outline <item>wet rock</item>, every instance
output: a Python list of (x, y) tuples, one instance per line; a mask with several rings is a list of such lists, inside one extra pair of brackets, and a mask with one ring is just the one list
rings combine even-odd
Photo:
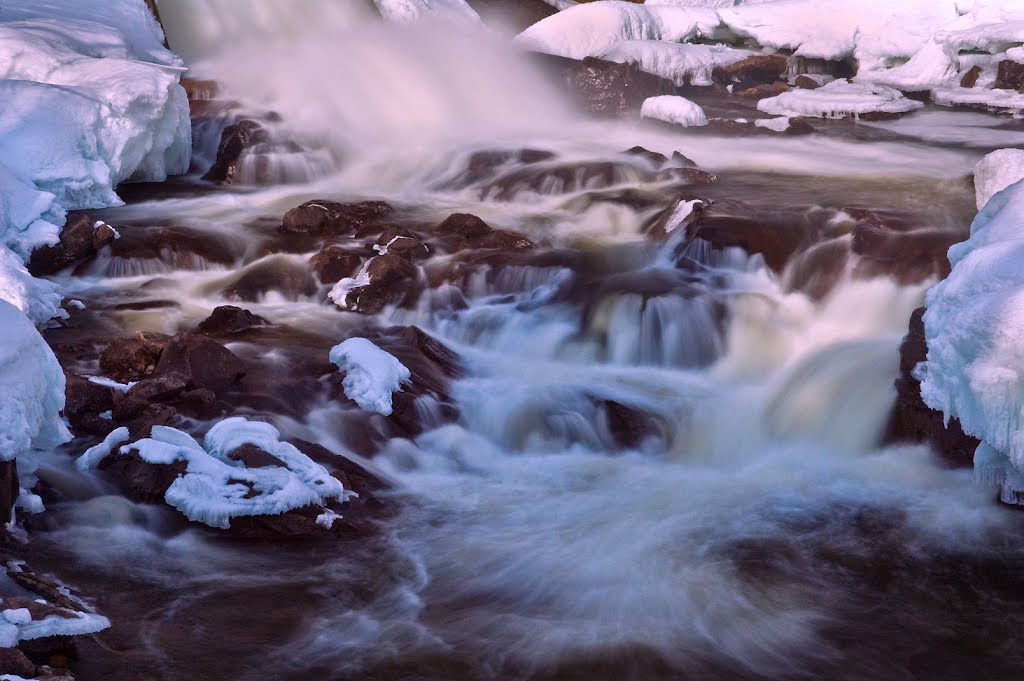
[(794, 81), (794, 85), (796, 88), (812, 90), (819, 88), (821, 86), (818, 81), (806, 75), (798, 75)]
[(981, 74), (982, 70), (980, 66), (975, 65), (965, 72), (960, 82), (960, 86), (966, 88), (974, 88)]
[(704, 240), (714, 248), (739, 247), (751, 254), (761, 254), (769, 267), (780, 273), (794, 253), (817, 240), (817, 226), (804, 215), (798, 212), (769, 213), (761, 211), (754, 211), (742, 206), (728, 206), (721, 202), (707, 207), (688, 229), (690, 238)]
[(639, 109), (645, 99), (662, 94), (672, 94), (675, 90), (674, 84), (670, 81), (639, 70), (634, 66), (589, 57), (567, 69), (570, 89), (585, 110), (595, 115), (618, 117)]
[(99, 356), (100, 368), (106, 376), (123, 383), (140, 380), (153, 374), (163, 351), (171, 337), (162, 334), (148, 333), (140, 333), (134, 338), (125, 338), (112, 340)]
[(993, 89), (1007, 89), (1019, 91), (1024, 90), (1024, 64), (1019, 63), (1009, 60), (999, 61), (996, 80)]
[(204, 101), (213, 100), (217, 95), (219, 91), (219, 87), (216, 81), (212, 80), (205, 80), (185, 77), (180, 79), (180, 84), (185, 90), (190, 101)]
[(96, 221), (86, 213), (70, 213), (60, 235), (59, 242), (52, 246), (44, 246), (34, 250), (28, 264), (29, 271), (35, 276), (44, 276), (53, 274), (65, 268), (94, 256), (103, 247), (115, 240), (116, 232), (108, 225)]
[(866, 277), (887, 275), (906, 285), (923, 281), (931, 277), (945, 278), (951, 270), (947, 255), (949, 247), (963, 240), (965, 235), (959, 230), (910, 226), (898, 217), (887, 221), (885, 214), (872, 214), (859, 220), (852, 233), (851, 251), (861, 257), (855, 269), (855, 275)]
[(448, 238), (443, 241), (449, 251), (454, 252), (471, 249), (488, 249), (517, 250), (534, 248), (534, 244), (524, 236), (492, 228), (480, 218), (470, 214), (457, 213), (451, 215), (435, 228), (434, 234)]
[(177, 410), (173, 407), (165, 404), (154, 403), (148, 405), (137, 415), (128, 422), (127, 425), (132, 441), (150, 436), (153, 426), (176, 425), (181, 419)]
[(897, 398), (886, 431), (883, 444), (906, 442), (928, 443), (949, 465), (967, 467), (973, 466), (974, 453), (981, 441), (964, 433), (957, 418), (950, 419), (948, 427), (944, 423), (943, 414), (928, 407), (922, 400), (920, 394), (920, 383), (912, 373), (917, 364), (927, 359), (927, 347), (923, 318), (925, 308), (919, 308), (912, 314), (909, 324), (909, 330), (900, 347), (900, 375), (896, 382)]
[(349, 291), (344, 304), (339, 306), (344, 309), (365, 314), (376, 314), (388, 305), (399, 305), (406, 301), (418, 286), (418, 268), (414, 265), (398, 255), (388, 253), (371, 259), (366, 266), (366, 273), (369, 283), (356, 287)]
[(787, 291), (801, 291), (814, 300), (821, 300), (833, 289), (845, 272), (851, 253), (848, 239), (839, 237), (817, 243), (795, 256), (786, 267), (784, 284)]
[(303, 204), (286, 212), (283, 218), (281, 228), (283, 232), (299, 234), (334, 235), (352, 235), (358, 229), (378, 220), (393, 211), (393, 207), (383, 201), (368, 201), (356, 203), (343, 203), (321, 200), (315, 200)]
[(338, 245), (327, 245), (312, 257), (309, 262), (322, 284), (333, 284), (343, 278), (354, 276), (362, 264), (363, 258), (360, 254)]
[(171, 401), (177, 398), (188, 388), (190, 381), (188, 376), (179, 372), (173, 371), (155, 377), (139, 381), (128, 390), (123, 396), (115, 397), (112, 412), (113, 418), (120, 423), (130, 420), (143, 413), (150, 404), (155, 402), (162, 403)]
[(420, 260), (431, 256), (431, 248), (412, 232), (399, 228), (389, 228), (379, 236), (373, 249), (381, 254), (390, 253), (398, 255), (410, 261)]
[(110, 252), (115, 260), (108, 268), (106, 274), (113, 276), (124, 276), (126, 268), (128, 274), (136, 273), (124, 265), (116, 263), (118, 259), (147, 260), (158, 260), (175, 269), (204, 269), (208, 264), (231, 265), (235, 263), (235, 251), (230, 242), (214, 233), (179, 226), (161, 227), (147, 228), (122, 228), (120, 238), (110, 243)]
[(271, 292), (278, 294), (287, 299), (294, 300), (304, 296), (311, 296), (317, 291), (317, 285), (310, 270), (301, 262), (292, 257), (281, 255), (267, 257), (244, 268), (233, 282), (224, 288), (223, 294), (226, 298), (250, 302), (258, 302)]
[(759, 99), (776, 96), (789, 90), (790, 88), (788, 84), (782, 81), (756, 85), (739, 89), (734, 89), (734, 94), (739, 96)]
[[(99, 463), (99, 467), (105, 474), (111, 477), (125, 496), (134, 501), (145, 503), (159, 503), (163, 501), (166, 491), (177, 478), (185, 473), (186, 465), (185, 461), (176, 461), (170, 464), (156, 465), (145, 462), (135, 450), (125, 453), (116, 451)], [(148, 437), (149, 433), (144, 431), (137, 435), (133, 433), (133, 440)]]
[(713, 69), (712, 78), (714, 82), (724, 85), (732, 84), (738, 90), (760, 85), (773, 83), (781, 79), (788, 69), (788, 58), (780, 55), (755, 55), (730, 65), (718, 66)]
[(261, 448), (251, 443), (246, 443), (227, 454), (229, 459), (240, 462), (248, 468), (269, 467), (287, 467), (280, 459), (267, 452)]
[(246, 368), (243, 362), (227, 348), (206, 337), (189, 333), (182, 333), (171, 339), (161, 356), (155, 372), (157, 376), (167, 376), (173, 373), (178, 373), (187, 377), (189, 386), (206, 388), (218, 394), (227, 390), (246, 374)]
[(0, 675), (11, 675), (28, 679), (36, 677), (36, 666), (22, 651), (17, 648), (0, 648)]
[(715, 183), (719, 180), (716, 174), (697, 168), (682, 167), (684, 168), (667, 168), (659, 171), (655, 178), (659, 181), (667, 181), (683, 185), (703, 185)]
[(99, 416), (113, 407), (113, 390), (78, 376), (66, 374), (65, 403), (63, 414), (68, 420), (74, 432), (105, 435), (111, 430), (110, 421)]
[(243, 119), (225, 128), (222, 133), (214, 164), (202, 179), (222, 185), (231, 185), (237, 176), (239, 160), (246, 149), (267, 141), (268, 137), (267, 132), (260, 123), (249, 119)]
[(265, 326), (269, 323), (263, 318), (245, 309), (225, 304), (214, 309), (210, 316), (198, 325), (198, 330), (203, 333), (211, 335), (229, 335), (239, 333), (254, 328)]
[(13, 506), (19, 495), (20, 487), (16, 459), (0, 460), (0, 523), (6, 524), (11, 521)]
[(606, 416), (608, 429), (613, 439), (619, 447), (630, 449), (637, 447), (650, 437), (661, 435), (661, 431), (655, 420), (650, 416), (636, 409), (611, 400), (605, 400), (600, 403)]

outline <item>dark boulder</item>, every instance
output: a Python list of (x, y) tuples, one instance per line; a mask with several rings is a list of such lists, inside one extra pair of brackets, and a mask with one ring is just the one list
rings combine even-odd
[(471, 214), (457, 213), (451, 215), (435, 228), (434, 234), (443, 237), (442, 242), (448, 251), (453, 252), (475, 249), (521, 250), (535, 248), (534, 244), (525, 236), (492, 228), (480, 218)]
[(596, 190), (619, 184), (650, 181), (654, 178), (654, 173), (648, 165), (631, 162), (625, 158), (620, 161), (592, 161), (573, 163), (546, 163), (517, 168), (506, 172), (482, 186), (480, 194), (487, 199), (501, 201), (513, 201), (520, 194), (526, 192), (547, 195), (555, 195), (586, 190)]
[(309, 262), (322, 284), (333, 284), (341, 279), (354, 276), (363, 262), (363, 258), (360, 254), (349, 249), (338, 245), (327, 245), (310, 258)]
[(171, 337), (154, 333), (140, 333), (134, 338), (122, 338), (111, 341), (99, 356), (100, 368), (109, 377), (120, 382), (138, 381), (153, 374), (163, 351)]
[(214, 309), (209, 317), (198, 325), (198, 331), (210, 335), (229, 335), (239, 333), (254, 328), (265, 326), (269, 323), (263, 318), (245, 309), (225, 304)]
[(234, 264), (236, 256), (234, 247), (228, 240), (216, 233), (178, 226), (142, 228), (122, 228), (121, 237), (110, 243), (111, 262), (105, 273), (111, 276), (123, 276), (126, 268), (129, 274), (135, 273), (123, 265), (122, 260), (157, 260), (174, 269), (196, 270), (205, 268), (208, 264), (229, 265)]
[(68, 216), (57, 244), (38, 248), (32, 254), (28, 264), (29, 271), (35, 276), (44, 276), (53, 274), (65, 268), (94, 256), (103, 247), (115, 240), (116, 232), (107, 223), (97, 222), (87, 214), (72, 212)]
[(142, 414), (151, 403), (163, 403), (171, 401), (178, 397), (189, 387), (190, 381), (189, 377), (179, 372), (169, 372), (158, 376), (142, 380), (136, 383), (126, 392), (122, 395), (115, 397), (112, 411), (114, 419), (119, 422), (128, 421)]
[(442, 188), (461, 189), (493, 177), (499, 172), (511, 166), (527, 165), (553, 159), (556, 155), (549, 151), (530, 149), (507, 150), (499, 149), (489, 149), (474, 152), (468, 157), (465, 167), (458, 175), (442, 184)]
[(155, 371), (156, 375), (165, 377), (176, 372), (187, 377), (189, 386), (209, 389), (215, 393), (222, 393), (230, 388), (246, 374), (246, 368), (243, 362), (228, 349), (207, 337), (188, 333), (183, 333), (172, 338), (162, 354)]
[(675, 85), (670, 81), (640, 70), (633, 65), (616, 63), (587, 56), (582, 62), (577, 62), (570, 66), (567, 73), (570, 90), (585, 110), (593, 114), (603, 116), (620, 117), (631, 111), (637, 111), (647, 98), (663, 94), (674, 94)]
[(246, 443), (226, 454), (228, 458), (241, 463), (248, 468), (271, 467), (287, 467), (284, 462), (256, 445), (250, 443)]
[[(136, 450), (132, 450), (126, 453), (121, 453), (116, 451), (100, 462), (99, 467), (104, 473), (112, 478), (125, 496), (134, 501), (145, 503), (158, 503), (163, 501), (166, 491), (174, 481), (186, 472), (186, 463), (182, 461), (175, 461), (169, 464), (157, 465), (144, 461)], [(133, 439), (148, 437), (149, 433), (143, 431), (138, 435), (133, 434)]]
[(285, 232), (299, 234), (332, 235), (353, 235), (356, 230), (374, 222), (393, 211), (393, 207), (383, 201), (368, 201), (356, 203), (343, 203), (321, 200), (314, 200), (303, 204), (286, 212), (283, 218), (281, 228)]
[(996, 81), (992, 88), (996, 89), (1006, 89), (1015, 90), (1019, 92), (1024, 90), (1024, 64), (1019, 63), (1009, 60), (999, 61)]
[(923, 317), (926, 308), (919, 308), (912, 314), (909, 324), (909, 330), (900, 347), (900, 374), (896, 381), (897, 398), (884, 437), (884, 444), (907, 442), (930, 444), (941, 457), (952, 466), (969, 467), (973, 465), (973, 456), (981, 441), (964, 433), (958, 419), (952, 418), (946, 426), (942, 412), (931, 409), (921, 400), (920, 383), (913, 375), (914, 368), (927, 357), (927, 347)]
[(214, 164), (202, 179), (222, 185), (229, 185), (233, 183), (237, 175), (239, 162), (244, 151), (253, 146), (267, 141), (268, 136), (266, 131), (261, 124), (253, 120), (243, 119), (225, 128), (222, 133)]
[(421, 260), (430, 256), (433, 251), (420, 237), (406, 229), (398, 228), (387, 228), (377, 239), (373, 249), (381, 254), (389, 253), (398, 255), (411, 261)]
[(0, 460), (0, 523), (7, 524), (12, 518), (14, 504), (20, 494), (20, 486), (16, 459)]
[(770, 84), (780, 80), (788, 70), (789, 62), (787, 57), (780, 55), (755, 55), (729, 65), (717, 66), (713, 69), (712, 78), (716, 83), (723, 85), (732, 85), (738, 90), (764, 84)]
[[(0, 648), (0, 675), (11, 675), (27, 679), (36, 678), (36, 666), (19, 648)], [(4, 607), (8, 609), (12, 607), (9, 603), (5, 602)]]
[(74, 432), (104, 435), (110, 431), (110, 421), (99, 415), (113, 408), (113, 389), (95, 383), (79, 376), (66, 374), (64, 415), (68, 420)]
[(740, 247), (748, 253), (762, 255), (767, 266), (780, 273), (793, 254), (817, 240), (816, 228), (799, 214), (793, 213), (770, 214), (761, 212), (731, 211), (719, 204), (712, 204), (703, 211), (689, 227), (690, 238), (704, 240), (717, 250), (729, 247)]
[(399, 305), (406, 301), (419, 286), (419, 271), (417, 267), (398, 255), (389, 253), (372, 258), (367, 264), (365, 273), (368, 283), (352, 288), (348, 293), (343, 303), (336, 302), (342, 309), (367, 314), (376, 314), (388, 305)]

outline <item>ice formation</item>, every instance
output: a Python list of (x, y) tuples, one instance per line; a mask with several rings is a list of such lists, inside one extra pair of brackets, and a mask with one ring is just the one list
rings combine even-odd
[(362, 409), (379, 413), (386, 416), (392, 413), (392, 393), (401, 390), (402, 384), (410, 380), (412, 374), (397, 358), (381, 349), (365, 338), (350, 338), (330, 350), (330, 361), (338, 366), (346, 375), (343, 380), (343, 386), (346, 396), (356, 402)]
[(905, 113), (924, 107), (923, 103), (906, 98), (899, 90), (885, 86), (854, 83), (844, 80), (836, 80), (813, 90), (795, 89), (770, 98), (760, 100), (757, 105), (759, 110), (777, 116), (798, 116), (833, 117), (856, 116), (868, 113)]
[(374, 0), (379, 12), (384, 19), (398, 23), (411, 23), (424, 20), (437, 19), (464, 22), (479, 22), (479, 15), (463, 0)]
[(93, 613), (77, 612), (65, 609), (61, 610), (59, 614), (51, 614), (39, 620), (33, 620), (27, 608), (3, 610), (0, 614), (0, 647), (13, 648), (21, 641), (56, 636), (74, 636), (97, 633), (110, 627), (108, 618)]
[(58, 415), (64, 406), (65, 377), (54, 355), (30, 320), (16, 307), (0, 298), (0, 460), (10, 460), (35, 448), (53, 447), (70, 439), (70, 434)]
[[(314, 462), (289, 443), (281, 441), (279, 431), (270, 424), (233, 417), (218, 422), (207, 434), (202, 446), (188, 434), (170, 427), (154, 425), (151, 437), (121, 447), (121, 453), (137, 451), (144, 461), (154, 464), (171, 464), (179, 460), (186, 463), (186, 471), (171, 484), (165, 495), (166, 502), (191, 520), (219, 528), (229, 528), (232, 517), (277, 515), (310, 505), (324, 506), (331, 500), (346, 501), (352, 494), (322, 466)], [(249, 468), (227, 456), (245, 443), (255, 445), (280, 460), (283, 465)]]
[(610, 61), (634, 64), (643, 71), (657, 75), (672, 81), (678, 86), (689, 84), (696, 86), (710, 86), (712, 82), (712, 73), (715, 67), (733, 64), (758, 53), (722, 45), (689, 44), (649, 40), (627, 40), (615, 43), (610, 49), (597, 56)]
[[(924, 319), (928, 351), (927, 361), (918, 366), (922, 398), (929, 406), (959, 420), (965, 431), (983, 440), (987, 448), (977, 454), (991, 468), (992, 460), (1002, 454), (1015, 468), (1015, 476), (1024, 470), (1024, 348), (1020, 332), (1024, 324), (1024, 271), (1019, 267), (1024, 258), (1024, 182), (1018, 181), (992, 196), (973, 222), (969, 239), (950, 248), (948, 253), (953, 273), (928, 292)], [(998, 165), (1002, 152), (985, 160), (978, 166), (984, 169)], [(983, 169), (982, 184), (993, 181)]]
[(683, 97), (666, 95), (648, 98), (643, 103), (641, 109), (641, 117), (655, 119), (688, 127), (704, 126), (708, 124), (707, 118), (700, 106)]

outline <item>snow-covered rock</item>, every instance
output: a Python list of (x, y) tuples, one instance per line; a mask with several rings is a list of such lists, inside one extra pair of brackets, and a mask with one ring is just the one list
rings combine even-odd
[(519, 35), (517, 39), (524, 47), (541, 52), (576, 59), (605, 54), (619, 42), (642, 40), (682, 41), (713, 34), (719, 23), (718, 15), (713, 9), (639, 5), (621, 0), (605, 0), (568, 8), (535, 24)]
[(974, 179), (977, 206), (979, 210), (985, 206), (997, 192), (1002, 190), (1024, 178), (1024, 150), (1016, 149), (1000, 149), (987, 155), (975, 166)]
[(345, 395), (357, 403), (362, 409), (379, 413), (387, 416), (392, 414), (392, 393), (401, 390), (402, 384), (410, 380), (411, 372), (397, 358), (381, 349), (365, 338), (350, 338), (330, 350), (330, 361), (338, 366), (346, 374), (343, 380)]
[[(202, 445), (186, 433), (166, 426), (153, 426), (151, 437), (120, 447), (122, 455), (136, 450), (145, 463), (167, 466), (181, 460), (186, 466), (184, 474), (175, 479), (165, 493), (165, 501), (191, 520), (219, 528), (229, 528), (231, 518), (277, 515), (309, 506), (324, 506), (333, 500), (345, 502), (352, 494), (322, 466), (313, 461), (291, 444), (281, 441), (279, 431), (270, 424), (233, 417), (219, 422), (208, 432)], [(279, 460), (283, 465), (252, 467), (230, 458), (229, 454), (244, 445), (254, 445)]]
[(1024, 327), (1024, 270), (1019, 266), (1024, 260), (1024, 182), (1018, 182), (993, 195), (972, 223), (970, 239), (950, 248), (949, 259), (953, 267), (951, 274), (927, 293), (924, 319), (928, 353), (926, 362), (919, 365), (916, 374), (921, 381), (921, 397), (928, 406), (960, 421), (965, 432), (983, 440), (987, 446), (1006, 457), (1018, 471), (1024, 470), (1024, 344), (1021, 340)]
[(4, 300), (0, 300), (0, 460), (9, 460), (27, 453), (32, 449), (53, 447), (69, 440), (71, 436), (59, 415), (64, 406), (65, 377), (53, 353), (28, 318), (18, 309)]
[(722, 45), (686, 44), (654, 40), (627, 40), (616, 43), (604, 53), (597, 56), (610, 61), (633, 64), (643, 71), (657, 75), (672, 81), (678, 86), (689, 84), (696, 86), (708, 86), (712, 84), (712, 73), (715, 68), (736, 63), (758, 53)]
[(641, 110), (641, 117), (655, 119), (687, 127), (704, 126), (708, 124), (707, 118), (701, 107), (684, 97), (666, 95), (648, 98), (644, 101)]
[(869, 113), (905, 113), (924, 107), (923, 103), (906, 98), (899, 90), (884, 86), (836, 80), (813, 90), (795, 89), (770, 98), (763, 99), (758, 102), (758, 109), (766, 113), (778, 116), (854, 117)]

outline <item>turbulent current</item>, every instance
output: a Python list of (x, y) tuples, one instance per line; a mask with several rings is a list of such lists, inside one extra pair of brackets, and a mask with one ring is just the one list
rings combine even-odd
[[(974, 200), (966, 174), (985, 150), (1024, 133), (979, 114), (928, 111), (895, 124), (848, 126), (810, 137), (723, 137), (631, 122), (586, 120), (497, 29), (372, 23), (364, 3), (182, 0), (159, 4), (173, 48), (252, 112), (274, 111), (272, 135), (298, 140), (300, 149), (273, 148), (230, 190), (168, 190), (98, 214), (130, 240), (176, 225), (207, 236), (228, 259), (104, 256), (59, 282), (87, 307), (54, 340), (192, 328), (231, 295), (241, 276), (271, 262), (284, 269), (312, 255), (269, 247), (282, 213), (308, 199), (388, 200), (412, 223), (433, 224), (458, 211), (526, 236), (553, 254), (549, 262), (472, 272), (460, 286), (427, 283), (417, 302), (367, 317), (337, 310), (320, 287), (264, 291), (243, 305), (284, 329), (271, 344), (239, 341), (228, 346), (282, 386), (295, 362), (327, 363), (328, 348), (370, 326), (417, 325), (456, 351), (466, 368), (451, 390), (459, 418), (451, 423), (421, 404), (425, 432), (367, 450), (355, 407), (321, 394), (279, 394), (251, 413), (294, 435), (348, 454), (391, 483), (397, 514), (383, 519), (378, 537), (315, 548), (265, 548), (236, 545), (179, 522), (159, 507), (133, 504), (56, 460), (39, 471), (65, 494), (36, 551), (67, 562), (66, 576), (119, 625), (81, 660), (83, 678), (244, 679), (918, 679), (1010, 678), (1023, 667), (1019, 525), (966, 470), (948, 469), (926, 446), (879, 446), (893, 402), (900, 339), (932, 280), (910, 285), (845, 273), (824, 297), (809, 296), (757, 255), (684, 241), (682, 231), (652, 239), (651, 221), (675, 194), (622, 163), (609, 192), (586, 183), (494, 189), (465, 175), (472, 153), (486, 149), (540, 149), (574, 163), (611, 162), (635, 144), (668, 155), (678, 150), (720, 179), (702, 190), (710, 199), (819, 210), (859, 205), (911, 214), (927, 224), (966, 231)], [(212, 161), (221, 127), (195, 131), (197, 174)], [(978, 149), (942, 133), (976, 125)]]

